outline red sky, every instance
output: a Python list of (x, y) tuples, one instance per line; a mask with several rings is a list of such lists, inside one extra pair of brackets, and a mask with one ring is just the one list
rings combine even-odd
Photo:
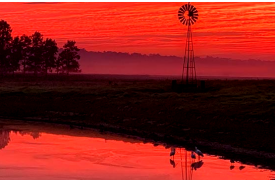
[[(2, 2), (0, 8), (0, 17), (8, 22), (12, 26), (14, 36), (25, 34), (30, 35), (35, 31), (39, 31), (46, 37), (55, 39), (60, 47), (68, 40), (75, 40), (80, 48), (84, 48), (91, 51), (104, 51), (135, 52), (147, 54), (154, 53), (158, 53), (162, 55), (172, 55), (183, 56), (184, 52), (186, 31), (186, 27), (181, 24), (178, 19), (177, 14), (179, 7), (186, 3), (176, 2), (171, 3), (155, 2), (127, 2), (120, 3), (114, 2), (105, 2), (97, 3), (93, 2), (81, 3), (22, 3)], [(193, 35), (195, 55), (200, 56), (206, 55), (224, 57), (243, 59), (250, 59), (274, 60), (275, 49), (273, 43), (275, 39), (275, 3), (271, 2), (266, 3), (246, 2), (229, 2), (225, 3), (211, 2), (193, 2), (192, 4), (196, 7), (199, 12), (199, 19), (193, 27)]]

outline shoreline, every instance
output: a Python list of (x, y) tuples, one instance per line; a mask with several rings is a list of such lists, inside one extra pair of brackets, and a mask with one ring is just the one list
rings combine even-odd
[(93, 124), (93, 125), (74, 123), (66, 121), (57, 121), (59, 120), (51, 121), (39, 119), (30, 119), (26, 118), (22, 119), (9, 118), (5, 117), (0, 117), (0, 122), (3, 122), (5, 120), (9, 120), (9, 125), (13, 121), (28, 123), (34, 122), (42, 126), (44, 122), (49, 125), (57, 125), (68, 126), (68, 128), (83, 130), (83, 129), (88, 130), (96, 131), (102, 134), (108, 133), (108, 134), (121, 136), (122, 137), (134, 139), (141, 141), (144, 143), (151, 143), (155, 145), (155, 146), (162, 145), (168, 148), (172, 146), (176, 146), (178, 148), (185, 148), (186, 150), (193, 151), (195, 146), (197, 146), (202, 150), (204, 154), (208, 154), (212, 155), (219, 156), (223, 159), (233, 159), (242, 163), (246, 164), (253, 165), (258, 168), (264, 168), (272, 170), (275, 170), (275, 153), (271, 153), (249, 149), (232, 147), (231, 145), (221, 144), (217, 142), (211, 142), (207, 140), (201, 141), (203, 140), (198, 141), (195, 139), (190, 139), (188, 140), (184, 137), (166, 137), (165, 135), (156, 133), (149, 132), (139, 131), (135, 129), (124, 129), (120, 127), (116, 127), (109, 124)]

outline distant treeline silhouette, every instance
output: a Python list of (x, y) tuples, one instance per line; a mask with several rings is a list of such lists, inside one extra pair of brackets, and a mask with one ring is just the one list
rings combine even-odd
[(78, 53), (79, 50), (77, 46), (75, 41), (68, 40), (60, 51), (54, 39), (48, 38), (44, 39), (42, 34), (36, 31), (30, 37), (24, 34), (21, 36), (11, 37), (12, 30), (9, 24), (6, 21), (2, 20), (0, 22), (0, 74), (3, 75), (20, 71), (24, 73), (29, 72), (36, 74), (46, 74), (55, 70), (57, 74), (62, 73), (70, 74), (68, 72), (80, 72), (79, 67), (80, 66), (78, 61), (80, 57)]
[[(88, 51), (84, 49), (80, 49), (79, 53), (81, 57), (81, 71), (85, 74), (91, 73), (92, 74), (116, 74), (149, 75), (165, 75), (180, 76), (182, 72), (183, 57), (175, 56), (166, 56), (158, 54), (147, 54), (133, 53), (121, 52), (105, 51), (101, 52), (95, 51)], [(256, 59), (249, 59), (245, 60), (208, 56), (201, 57), (197, 56), (195, 57), (197, 76), (221, 76), (244, 77), (275, 77), (275, 62)]]

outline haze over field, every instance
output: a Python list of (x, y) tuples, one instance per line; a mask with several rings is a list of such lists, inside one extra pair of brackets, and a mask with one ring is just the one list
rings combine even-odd
[[(134, 53), (130, 54), (129, 53), (107, 52), (99, 52), (87, 51), (82, 49), (79, 53), (81, 57), (80, 61), (82, 73), (103, 74), (124, 74), (139, 75), (143, 74), (152, 75), (173, 75), (177, 76), (181, 75), (182, 71), (182, 67), (183, 61), (182, 57), (174, 56), (161, 56), (158, 54), (143, 55), (138, 53)], [(206, 57), (195, 57), (196, 63), (196, 71), (199, 76), (224, 76), (247, 77), (275, 77), (275, 61), (247, 60), (239, 60), (227, 58), (221, 58), (208, 56)]]

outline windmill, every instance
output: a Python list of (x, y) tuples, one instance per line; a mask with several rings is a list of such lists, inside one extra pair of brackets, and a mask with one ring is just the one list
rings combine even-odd
[(185, 80), (186, 85), (196, 85), (196, 71), (195, 67), (194, 54), (192, 36), (191, 25), (195, 25), (194, 24), (198, 19), (198, 12), (196, 8), (192, 5), (189, 3), (180, 7), (179, 11), (178, 12), (178, 17), (179, 19), (182, 24), (187, 26), (187, 34), (184, 59), (183, 66), (182, 76), (182, 80), (183, 84)]

